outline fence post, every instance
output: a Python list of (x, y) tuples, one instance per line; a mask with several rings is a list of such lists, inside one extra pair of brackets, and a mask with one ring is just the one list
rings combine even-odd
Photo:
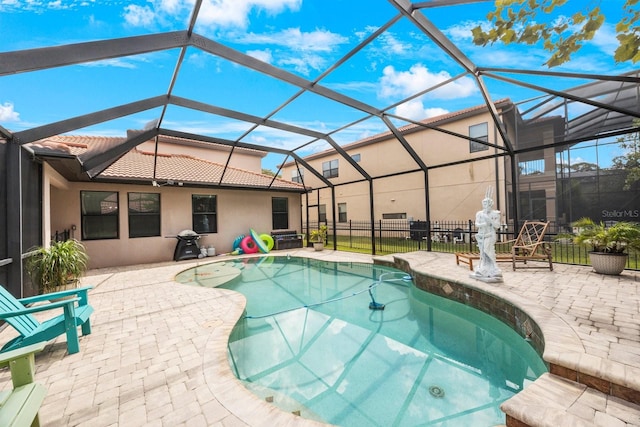
[(468, 232), (469, 250), (469, 252), (473, 252), (472, 232), (472, 229), (473, 223), (471, 219), (469, 219), (467, 228)]

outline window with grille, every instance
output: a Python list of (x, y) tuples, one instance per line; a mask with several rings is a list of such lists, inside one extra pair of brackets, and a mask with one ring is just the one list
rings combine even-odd
[(143, 237), (160, 236), (160, 194), (156, 193), (144, 193), (130, 192), (128, 195), (129, 238)]
[(319, 204), (319, 216), (318, 218), (319, 222), (325, 222), (327, 221), (326, 210), (326, 206), (325, 204), (321, 204), (320, 206)]
[(275, 230), (281, 230), (289, 228), (288, 217), (288, 198), (276, 197), (272, 197), (272, 228)]
[(345, 203), (338, 203), (338, 222), (347, 222), (347, 204)]
[(293, 170), (292, 171), (292, 176), (291, 180), (294, 182), (298, 183), (302, 183), (303, 181), (304, 175), (304, 171), (302, 168), (298, 169), (297, 168)]
[(336, 160), (326, 161), (328, 162), (323, 162), (322, 166), (323, 172), (323, 176), (326, 178), (333, 178), (338, 177), (338, 159), (334, 159)]
[(192, 217), (193, 231), (199, 234), (212, 233), (217, 233), (217, 199), (215, 195), (192, 195)]
[[(484, 122), (476, 125), (469, 126), (469, 137), (486, 142), (488, 142), (488, 123)], [(481, 151), (488, 150), (488, 146), (475, 141), (469, 141), (470, 145), (470, 153)]]
[(119, 239), (119, 205), (118, 192), (104, 191), (81, 191), (81, 234), (83, 240), (115, 239)]

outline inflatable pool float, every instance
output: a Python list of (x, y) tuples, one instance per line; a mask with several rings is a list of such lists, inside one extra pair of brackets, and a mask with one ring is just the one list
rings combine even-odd
[(240, 248), (240, 244), (241, 242), (246, 236), (245, 234), (241, 234), (234, 239), (232, 247), (234, 251)]
[[(255, 244), (260, 252), (264, 253), (268, 253), (269, 251), (267, 244), (261, 238), (261, 236), (256, 233), (254, 229), (250, 229), (250, 235)], [(256, 252), (251, 252), (254, 253)]]
[(273, 237), (268, 234), (260, 234), (259, 237), (266, 245), (267, 247), (267, 252), (271, 251), (273, 249), (274, 245), (274, 241)]
[[(256, 253), (259, 251), (259, 247), (256, 242), (251, 235), (249, 235), (244, 237), (240, 243), (240, 249), (246, 254), (251, 254)], [(261, 240), (260, 243), (262, 243)]]

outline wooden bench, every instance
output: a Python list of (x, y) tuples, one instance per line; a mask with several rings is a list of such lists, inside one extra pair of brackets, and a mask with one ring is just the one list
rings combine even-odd
[[(456, 264), (460, 265), (461, 262), (468, 265), (469, 269), (473, 271), (473, 260), (480, 260), (480, 253), (474, 252), (455, 252), (456, 260)], [(496, 262), (512, 262), (512, 253), (496, 253)]]
[(34, 382), (35, 362), (34, 353), (44, 350), (46, 342), (41, 342), (0, 354), (0, 367), (10, 367), (13, 389), (0, 392), (0, 426), (7, 427), (12, 426), (19, 427), (30, 426), (40, 426), (38, 412), (47, 392), (46, 388), (42, 385)]

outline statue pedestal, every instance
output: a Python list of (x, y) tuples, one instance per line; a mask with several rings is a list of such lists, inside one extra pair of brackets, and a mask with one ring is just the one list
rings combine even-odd
[(479, 280), (486, 283), (501, 283), (504, 281), (503, 280), (502, 276), (485, 276), (474, 273), (471, 273), (469, 277), (473, 278), (474, 279)]

